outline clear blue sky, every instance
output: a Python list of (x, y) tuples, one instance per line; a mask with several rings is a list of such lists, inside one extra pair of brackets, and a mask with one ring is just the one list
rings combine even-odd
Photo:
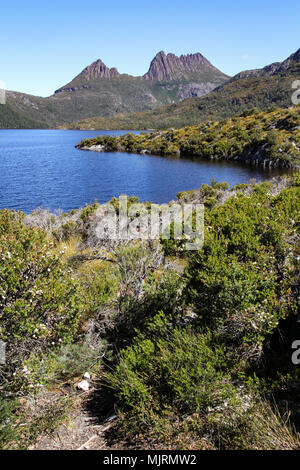
[(299, 0), (272, 1), (268, 0), (252, 0), (248, 2), (241, 0), (212, 1), (190, 0), (129, 0), (125, 1), (117, 0), (47, 0), (9, 0), (1, 3), (0, 41), (1, 46), (0, 79), (5, 82), (8, 89), (44, 96), (52, 94), (54, 90), (67, 83), (87, 65), (100, 57), (110, 67), (116, 66), (120, 72), (141, 75), (147, 71), (150, 61), (159, 50), (176, 54), (200, 52), (225, 73), (232, 75), (244, 69), (259, 68), (275, 61), (281, 61), (300, 47), (299, 32), (300, 4)]

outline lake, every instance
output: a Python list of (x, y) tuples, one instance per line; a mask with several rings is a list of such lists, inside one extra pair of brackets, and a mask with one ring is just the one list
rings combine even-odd
[(47, 208), (53, 211), (60, 208), (64, 211), (78, 208), (97, 199), (101, 204), (120, 194), (135, 195), (142, 201), (149, 200), (156, 203), (164, 203), (176, 198), (178, 191), (197, 189), (204, 183), (210, 183), (213, 178), (218, 181), (226, 181), (232, 186), (240, 182), (245, 183), (254, 178), (261, 181), (283, 173), (282, 170), (257, 168), (236, 163), (216, 162), (198, 159), (186, 159), (119, 153), (101, 153), (79, 150), (74, 147), (80, 140), (101, 134), (120, 135), (127, 131), (18, 130), (0, 130), (0, 209), (4, 208), (21, 210), (27, 213), (39, 207)]

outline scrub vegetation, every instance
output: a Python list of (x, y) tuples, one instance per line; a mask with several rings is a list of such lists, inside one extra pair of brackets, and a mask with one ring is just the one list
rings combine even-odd
[(173, 128), (163, 131), (148, 133), (144, 132), (138, 135), (132, 134), (126, 134), (119, 137), (101, 136), (80, 142), (77, 147), (81, 149), (155, 154), (164, 155), (195, 156), (201, 158), (223, 160), (240, 160), (252, 164), (263, 164), (264, 166), (299, 167), (300, 163), (300, 106), (287, 109), (274, 109), (267, 112), (260, 112), (256, 108), (247, 111), (237, 117), (217, 122), (208, 122), (194, 126), (177, 129)]
[[(0, 210), (0, 339), (6, 343), (6, 363), (0, 365), (0, 448), (5, 449), (28, 449), (43, 435), (53, 433), (77, 405), (77, 383), (87, 371), (95, 384), (96, 392), (109, 396), (117, 415), (110, 440), (115, 447), (172, 449), (299, 449), (299, 369), (291, 360), (293, 340), (298, 339), (299, 279), (300, 254), (299, 247), (300, 172), (259, 184), (254, 182), (229, 188), (227, 184), (214, 181), (195, 190), (178, 194), (178, 202), (197, 201), (205, 204), (205, 230), (203, 247), (197, 251), (184, 251), (176, 239), (114, 243), (97, 237), (95, 227), (102, 219), (107, 206), (96, 203), (64, 214), (56, 214), (40, 209), (30, 214), (5, 210)], [(269, 116), (283, 129), (278, 138), (290, 138), (298, 113), (291, 111), (287, 115), (275, 112)], [(251, 115), (240, 119), (242, 123), (251, 123)], [(129, 205), (138, 202), (137, 198), (130, 197)], [(118, 208), (116, 198), (110, 202)], [(215, 126), (229, 126), (229, 122)]]

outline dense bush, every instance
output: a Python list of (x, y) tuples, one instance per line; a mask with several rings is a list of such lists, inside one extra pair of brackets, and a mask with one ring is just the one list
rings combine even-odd
[(292, 187), (275, 196), (271, 196), (266, 192), (270, 186), (265, 183), (254, 187), (252, 195), (238, 194), (210, 212), (206, 212), (205, 246), (190, 261), (187, 273), (187, 297), (198, 313), (199, 323), (214, 328), (224, 328), (232, 339), (251, 354), (259, 354), (266, 338), (276, 329), (280, 320), (297, 314), (297, 297), (294, 285), (297, 278), (296, 257), (297, 246), (294, 242), (299, 230), (300, 196), (298, 188)]
[(8, 400), (0, 397), (0, 450), (4, 450), (6, 443), (8, 443), (15, 439), (17, 435), (15, 428), (16, 417), (15, 414), (17, 408), (17, 404), (15, 400)]
[(25, 375), (21, 367), (25, 360), (30, 354), (55, 350), (65, 343), (72, 341), (77, 331), (83, 309), (76, 280), (72, 276), (72, 271), (62, 262), (62, 254), (56, 254), (53, 243), (49, 240), (48, 236), (39, 229), (24, 227), (22, 214), (6, 211), (1, 211), (0, 216), (0, 314), (1, 325), (0, 339), (6, 343), (6, 363), (2, 368), (2, 386), (15, 386), (20, 387), (19, 380)]
[(150, 440), (150, 445), (163, 442), (164, 448), (179, 449), (297, 449), (298, 440), (277, 412), (273, 410), (267, 402), (262, 402), (254, 389), (244, 386), (234, 375), (229, 357), (218, 336), (208, 331), (200, 333), (193, 328), (172, 328), (166, 316), (161, 312), (148, 325), (144, 334), (140, 334), (132, 345), (121, 353), (119, 363), (114, 372), (107, 375), (108, 384), (114, 391), (121, 405), (120, 415), (122, 430), (130, 439), (142, 438), (144, 443)]
[(135, 343), (121, 354), (120, 362), (113, 374), (109, 375), (110, 384), (116, 392), (126, 409), (131, 410), (132, 414), (141, 426), (154, 424), (155, 415), (163, 413), (169, 408), (175, 407), (177, 411), (187, 415), (196, 412), (204, 416), (210, 408), (222, 405), (225, 400), (229, 400), (230, 406), (236, 404), (237, 394), (229, 379), (227, 362), (223, 347), (216, 345), (211, 334), (199, 334), (189, 329), (169, 329), (166, 317), (158, 315), (151, 324), (147, 336), (142, 335), (136, 339)]

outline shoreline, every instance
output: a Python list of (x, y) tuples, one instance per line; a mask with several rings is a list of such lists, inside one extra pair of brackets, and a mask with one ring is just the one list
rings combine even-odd
[(124, 148), (119, 148), (115, 150), (101, 145), (84, 146), (82, 147), (77, 144), (75, 147), (80, 150), (85, 151), (91, 151), (100, 153), (105, 152), (109, 153), (120, 152), (130, 154), (146, 155), (164, 157), (177, 157), (182, 159), (186, 158), (190, 158), (208, 161), (221, 162), (235, 162), (244, 163), (245, 165), (258, 166), (263, 166), (264, 168), (268, 168), (285, 169), (291, 171), (296, 171), (300, 169), (300, 164), (291, 166), (284, 165), (277, 161), (273, 163), (272, 159), (265, 159), (257, 158), (253, 159), (249, 158), (248, 159), (249, 155), (242, 155), (239, 157), (235, 157), (231, 159), (216, 157), (218, 156), (212, 156), (209, 158), (203, 155), (202, 156), (195, 154), (185, 153), (187, 154), (180, 154), (180, 151), (175, 153), (166, 155), (162, 153), (153, 153), (146, 149), (139, 151), (129, 151)]
[(253, 110), (240, 116), (221, 121), (203, 123), (193, 126), (189, 126), (179, 129), (171, 128), (163, 131), (135, 134), (128, 133), (118, 137), (103, 135), (81, 141), (75, 147), (79, 149), (100, 152), (118, 152), (164, 156), (190, 157), (209, 160), (238, 161), (257, 166), (292, 169), (296, 170), (300, 168), (300, 107), (293, 109), (278, 108), (272, 111), (264, 112)]

